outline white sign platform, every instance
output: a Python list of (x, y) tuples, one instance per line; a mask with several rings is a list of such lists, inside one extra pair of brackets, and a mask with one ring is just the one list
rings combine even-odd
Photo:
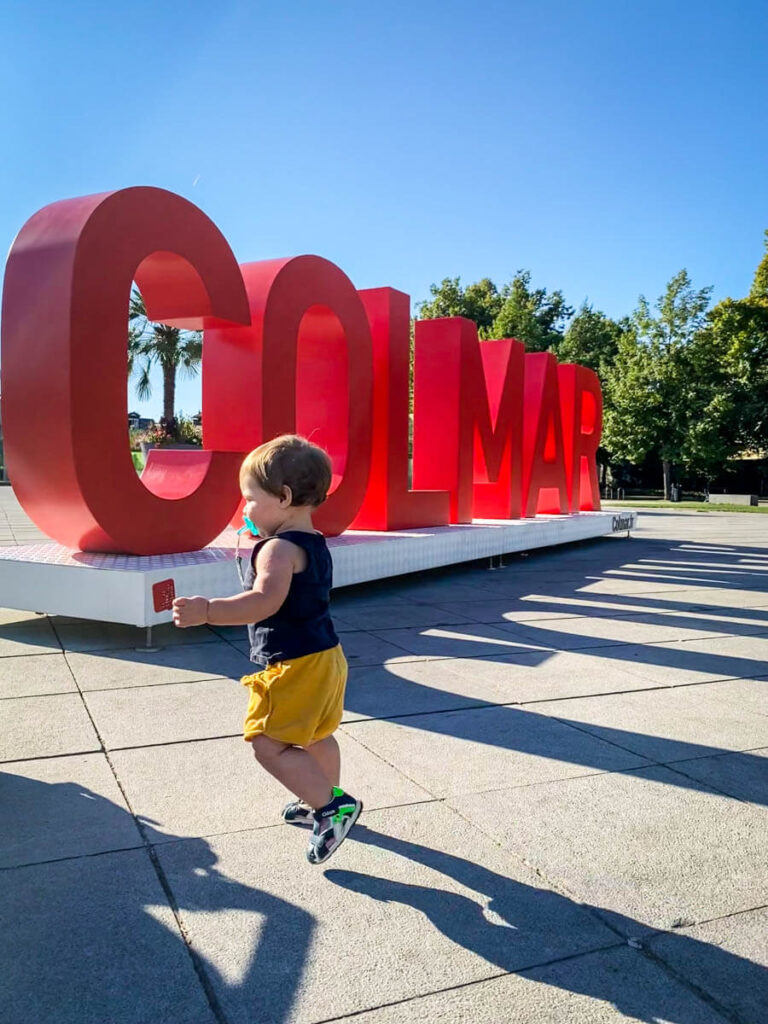
[[(235, 534), (230, 528), (206, 548), (195, 552), (143, 557), (89, 553), (67, 549), (54, 543), (0, 548), (0, 607), (150, 627), (171, 620), (170, 609), (156, 610), (156, 599), (168, 594), (171, 579), (176, 595), (228, 596), (240, 588), (234, 560)], [(619, 533), (628, 533), (636, 524), (636, 512), (586, 512), (565, 516), (544, 516), (514, 521), (476, 520), (471, 524), (388, 533), (350, 531), (328, 541), (334, 564), (334, 588), (463, 562)], [(243, 544), (243, 554), (249, 555), (250, 544)]]

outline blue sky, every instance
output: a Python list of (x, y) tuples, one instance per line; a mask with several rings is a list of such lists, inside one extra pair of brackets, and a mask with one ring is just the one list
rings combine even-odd
[[(0, 45), (0, 134), (5, 143), (0, 168), (0, 239), (6, 250), (28, 215), (56, 199), (140, 184), (162, 186), (193, 200), (218, 224), (241, 262), (311, 252), (336, 261), (360, 288), (391, 284), (422, 301), (433, 281), (458, 274), (466, 284), (486, 275), (502, 284), (519, 268), (530, 268), (534, 285), (562, 289), (572, 306), (585, 299), (614, 317), (630, 312), (641, 292), (654, 299), (677, 270), (686, 266), (696, 286), (714, 285), (713, 299), (745, 294), (763, 250), (763, 230), (768, 227), (768, 10), (762, 0), (658, 2), (519, 0), (326, 0), (100, 3), (5, 0)], [(191, 413), (199, 408), (199, 384), (181, 383), (177, 406)], [(145, 406), (131, 396), (130, 407), (159, 415), (160, 389)]]

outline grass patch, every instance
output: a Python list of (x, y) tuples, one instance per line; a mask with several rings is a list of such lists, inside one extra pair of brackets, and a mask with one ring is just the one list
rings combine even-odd
[(144, 467), (144, 460), (141, 452), (133, 451), (131, 453), (134, 467), (138, 473), (142, 472)]
[(684, 501), (675, 502), (659, 499), (637, 500), (607, 500), (602, 502), (604, 507), (662, 509), (681, 509), (704, 512), (732, 512), (768, 514), (768, 505), (758, 506), (741, 505), (729, 503), (714, 503), (694, 501)]

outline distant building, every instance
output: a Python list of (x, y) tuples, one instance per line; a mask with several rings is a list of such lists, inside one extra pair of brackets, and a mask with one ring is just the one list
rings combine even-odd
[(128, 428), (131, 430), (146, 430), (155, 426), (155, 421), (150, 418), (141, 417), (137, 412), (128, 412)]

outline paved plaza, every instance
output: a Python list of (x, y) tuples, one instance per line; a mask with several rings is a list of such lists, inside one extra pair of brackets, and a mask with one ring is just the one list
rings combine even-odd
[[(248, 694), (238, 679), (249, 670), (243, 629), (156, 629), (157, 652), (142, 652), (143, 632), (128, 627), (0, 611), (0, 887), (0, 1022), (6, 1024), (305, 1024), (350, 1018), (360, 1024), (607, 1024), (620, 1021), (707, 1024), (768, 1022), (768, 518), (757, 514), (643, 512), (636, 533), (513, 558), (500, 570), (473, 564), (338, 592), (333, 607), (352, 670), (340, 740), (345, 761), (343, 783), (366, 802), (360, 823), (327, 867), (311, 867), (304, 858), (307, 832), (279, 822), (285, 792), (257, 767), (239, 732)], [(6, 486), (0, 489), (0, 544), (27, 543), (38, 537)]]

